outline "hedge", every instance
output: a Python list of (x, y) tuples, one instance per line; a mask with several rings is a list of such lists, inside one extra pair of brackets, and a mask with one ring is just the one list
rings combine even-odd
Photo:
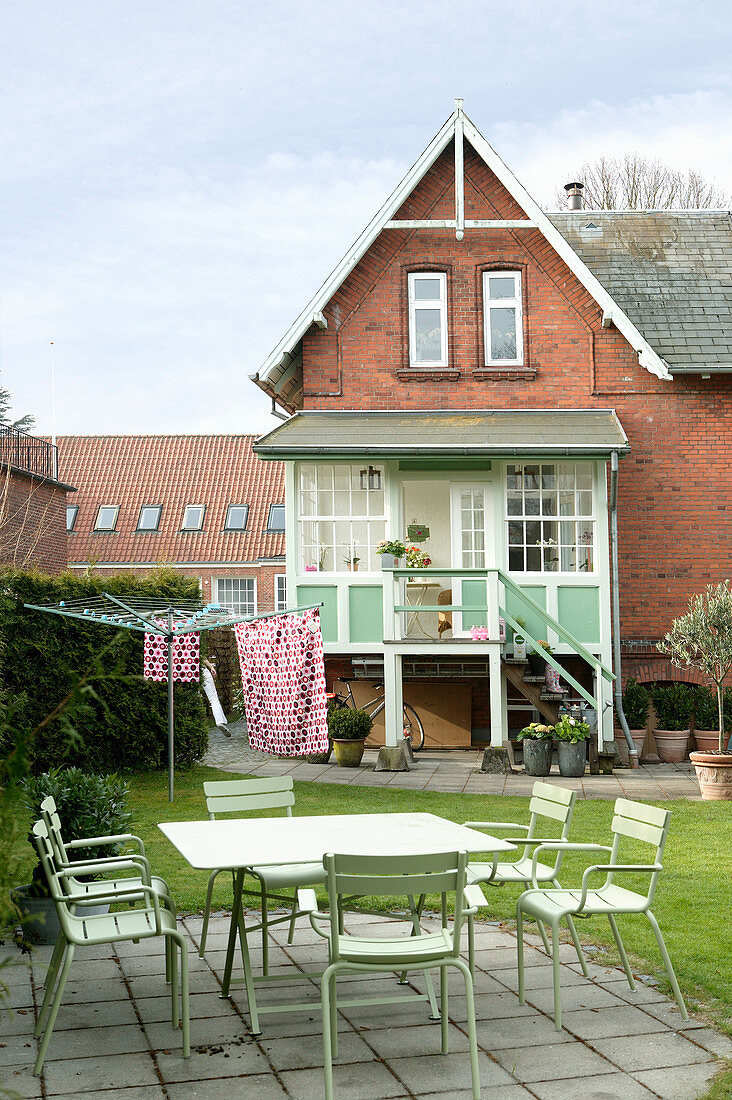
[[(144, 681), (142, 675), (144, 633), (101, 626), (23, 608), (23, 603), (42, 604), (99, 596), (106, 591), (121, 598), (161, 597), (161, 602), (199, 598), (198, 583), (167, 568), (160, 568), (144, 576), (122, 575), (99, 577), (91, 573), (78, 576), (67, 573), (56, 577), (7, 569), (0, 571), (0, 682), (6, 695), (20, 701), (19, 722), (32, 731), (49, 716), (83, 675), (92, 670), (88, 692), (71, 717), (74, 736), (70, 742), (67, 725), (61, 720), (50, 721), (34, 738), (32, 746), (33, 768), (37, 773), (62, 764), (79, 766), (90, 772), (159, 769), (167, 764), (167, 684)], [(190, 767), (206, 751), (208, 734), (205, 708), (198, 684), (176, 684), (175, 689), (175, 766)]]

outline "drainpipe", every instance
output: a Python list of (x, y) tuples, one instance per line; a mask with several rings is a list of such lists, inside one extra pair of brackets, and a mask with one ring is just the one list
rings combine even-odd
[(613, 670), (616, 677), (614, 684), (614, 699), (616, 712), (628, 746), (629, 761), (631, 768), (637, 768), (639, 764), (637, 749), (631, 735), (627, 720), (623, 710), (622, 691), (620, 636), (619, 589), (617, 499), (618, 465), (618, 451), (613, 451), (611, 457), (610, 510), (611, 532), (611, 584), (613, 647)]

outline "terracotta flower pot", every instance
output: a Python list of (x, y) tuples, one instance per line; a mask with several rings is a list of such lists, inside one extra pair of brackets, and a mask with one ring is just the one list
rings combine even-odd
[[(638, 754), (638, 761), (640, 762), (644, 753), (646, 738), (646, 729), (631, 729), (630, 732)], [(629, 764), (629, 756), (628, 747), (622, 730), (617, 730), (615, 734), (615, 739), (621, 760), (625, 764)]]
[(719, 753), (695, 751), (689, 755), (694, 764), (703, 800), (732, 800), (732, 753)]
[(333, 744), (336, 760), (339, 766), (344, 767), (356, 767), (360, 766), (364, 752), (365, 739), (353, 740), (355, 739), (339, 739), (333, 738)]
[(719, 749), (719, 734), (717, 730), (694, 730), (695, 749), (700, 752), (713, 752)]
[(550, 775), (553, 743), (551, 739), (540, 739), (524, 738), (521, 743), (523, 750), (523, 757), (526, 774), (536, 777), (545, 777)]
[(659, 756), (662, 762), (680, 762), (686, 759), (690, 730), (654, 730), (654, 737)]

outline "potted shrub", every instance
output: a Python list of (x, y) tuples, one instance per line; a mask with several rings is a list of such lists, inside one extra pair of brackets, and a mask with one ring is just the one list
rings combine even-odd
[(690, 719), (693, 703), (692, 693), (686, 684), (676, 682), (665, 685), (656, 683), (651, 689), (651, 696), (656, 713), (657, 728), (653, 733), (660, 759), (665, 762), (680, 762), (686, 758), (690, 731)]
[[(124, 833), (132, 814), (125, 809), (129, 785), (114, 774), (103, 776), (88, 774), (75, 767), (53, 769), (39, 776), (27, 778), (23, 785), (23, 801), (33, 823), (41, 817), (41, 803), (50, 795), (55, 799), (65, 842), (86, 838)], [(42, 943), (54, 943), (58, 935), (59, 928), (54, 905), (49, 895), (44, 873), (40, 861), (33, 871), (31, 883), (18, 887), (11, 891), (11, 897), (23, 921), (23, 931), (27, 939)], [(96, 848), (78, 848), (68, 854), (76, 862), (97, 858), (100, 853)], [(104, 848), (104, 857), (113, 857), (121, 851), (121, 846), (111, 845)], [(85, 907), (88, 915), (107, 911), (108, 907)]]
[(517, 739), (522, 742), (524, 763), (526, 774), (536, 777), (544, 777), (550, 775), (554, 732), (554, 727), (540, 723), (533, 722), (518, 732)]
[[(646, 738), (648, 717), (650, 705), (650, 696), (648, 690), (632, 678), (627, 681), (623, 695), (623, 710), (637, 751), (639, 762), (643, 755)], [(616, 739), (624, 763), (628, 763), (627, 745), (623, 735), (619, 735)]]
[(381, 565), (382, 569), (394, 568), (398, 566), (399, 560), (406, 554), (406, 547), (400, 540), (383, 540), (377, 544), (376, 552), (381, 557)]
[(358, 767), (361, 763), (364, 750), (364, 743), (372, 728), (373, 720), (365, 710), (342, 707), (331, 712), (328, 719), (329, 733), (333, 745), (337, 763), (343, 767)]
[(718, 747), (712, 751), (696, 751), (691, 754), (704, 800), (732, 800), (732, 753), (726, 743), (724, 705), (725, 701), (722, 684), (732, 668), (732, 591), (729, 580), (717, 585), (710, 585), (704, 592), (690, 599), (688, 612), (676, 620), (657, 648), (668, 655), (673, 663), (680, 667), (693, 668), (704, 674), (716, 686)]
[[(545, 676), (546, 662), (539, 650), (535, 650), (527, 654), (531, 674), (535, 676)], [(541, 650), (550, 653), (554, 652), (548, 641), (538, 639), (537, 644)]]
[(558, 759), (560, 774), (564, 777), (580, 777), (584, 775), (586, 760), (586, 742), (591, 734), (590, 726), (586, 721), (568, 714), (564, 714), (554, 728), (554, 732), (558, 745)]
[[(717, 727), (718, 721), (718, 704), (716, 693), (707, 687), (697, 687), (694, 692), (694, 702), (693, 706), (694, 720), (694, 739), (696, 751), (713, 751), (718, 749), (719, 735)], [(725, 732), (728, 727), (727, 716), (724, 714)]]

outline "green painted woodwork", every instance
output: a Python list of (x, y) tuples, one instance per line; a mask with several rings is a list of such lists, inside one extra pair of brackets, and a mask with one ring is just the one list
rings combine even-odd
[(349, 616), (349, 641), (354, 642), (382, 642), (384, 636), (383, 629), (383, 598), (381, 585), (354, 585), (349, 588), (348, 596)]
[[(463, 579), (461, 587), (461, 603), (468, 605), (478, 605), (487, 607), (487, 584), (485, 580), (473, 579)], [(462, 617), (462, 628), (466, 631), (473, 626), (487, 626), (487, 610), (485, 612), (465, 612)]]
[(324, 642), (338, 642), (338, 588), (334, 585), (299, 585), (297, 591), (298, 605), (311, 605), (319, 602), (323, 605), (320, 609), (320, 622)]
[(585, 644), (598, 644), (600, 640), (600, 619), (599, 588), (593, 587), (567, 585), (558, 587), (558, 618), (561, 624), (580, 641)]
[(454, 458), (435, 456), (434, 457), (412, 458), (399, 459), (399, 471), (419, 471), (423, 470), (434, 471), (453, 471), (460, 470), (487, 471), (491, 470), (491, 461), (484, 458)]
[[(506, 609), (514, 618), (518, 616), (525, 620), (527, 631), (534, 637), (538, 639), (546, 638), (547, 628), (543, 620), (535, 613), (528, 609), (514, 593), (506, 591)], [(546, 587), (542, 585), (520, 585), (521, 589), (538, 604), (546, 610)]]

